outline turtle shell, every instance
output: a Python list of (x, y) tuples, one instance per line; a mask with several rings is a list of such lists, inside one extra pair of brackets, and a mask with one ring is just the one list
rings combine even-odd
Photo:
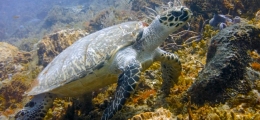
[[(38, 76), (34, 83), (32, 88), (25, 94), (31, 95), (35, 95), (47, 92), (50, 92), (63, 95), (65, 96), (69, 95), (71, 96), (85, 93), (91, 91), (97, 87), (104, 86), (104, 84), (109, 84), (117, 81), (117, 76), (105, 75), (108, 73), (104, 73), (109, 69), (101, 69), (111, 65), (111, 58), (121, 49), (131, 45), (136, 41), (136, 37), (140, 30), (146, 26), (142, 22), (134, 21), (132, 22), (128, 22), (112, 26), (101, 30), (84, 37), (80, 39), (66, 49), (62, 52), (50, 62)], [(104, 77), (110, 78), (105, 81), (99, 81), (99, 79), (104, 79)]]

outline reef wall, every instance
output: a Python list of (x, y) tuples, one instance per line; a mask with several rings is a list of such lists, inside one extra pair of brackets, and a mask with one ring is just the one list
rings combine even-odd
[(208, 50), (206, 64), (203, 69), (199, 74), (195, 81), (192, 85), (188, 90), (187, 94), (191, 97), (191, 102), (202, 105), (206, 102), (213, 103), (225, 102), (229, 98), (234, 97), (239, 94), (245, 94), (249, 92), (253, 87), (252, 80), (248, 79), (248, 78), (252, 77), (247, 74), (247, 68), (251, 59), (248, 51), (255, 49), (259, 52), (260, 38), (260, 29), (252, 25), (244, 23), (235, 24), (227, 28), (222, 30), (215, 36), (211, 39), (210, 44)]
[(258, 0), (249, 0), (251, 1), (245, 0), (184, 0), (184, 3), (191, 8), (191, 9), (195, 14), (195, 16), (200, 15), (202, 15), (204, 18), (209, 19), (209, 17), (213, 14), (211, 13), (217, 12), (221, 14), (228, 14), (232, 16), (239, 16), (246, 17), (250, 19), (254, 18), (254, 14), (258, 9), (260, 5), (260, 1)]
[(23, 64), (25, 64), (29, 63), (32, 59), (31, 53), (29, 52), (20, 51), (18, 48), (10, 44), (4, 42), (0, 42), (0, 77), (0, 81), (1, 81), (8, 78), (8, 76), (11, 77), (14, 73), (23, 71)]

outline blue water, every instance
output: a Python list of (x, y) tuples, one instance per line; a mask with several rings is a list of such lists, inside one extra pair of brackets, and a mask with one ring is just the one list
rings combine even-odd
[[(90, 1), (86, 0), (53, 0), (39, 0), (35, 1), (29, 0), (1, 0), (0, 3), (0, 41), (3, 41), (12, 42), (13, 39), (20, 39), (30, 37), (32, 36), (40, 38), (39, 34), (44, 30), (50, 30), (52, 26), (46, 26), (46, 20), (48, 16), (49, 12), (53, 10), (55, 6), (62, 7), (72, 7), (70, 6), (79, 7), (87, 7), (90, 5)], [(66, 23), (69, 24), (70, 22)]]

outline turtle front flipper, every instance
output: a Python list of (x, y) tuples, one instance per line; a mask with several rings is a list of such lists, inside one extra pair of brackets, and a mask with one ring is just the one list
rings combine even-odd
[(18, 120), (42, 120), (45, 116), (45, 115), (50, 107), (52, 106), (53, 102), (54, 98), (55, 99), (53, 94), (49, 93), (42, 93), (44, 94), (35, 95), (32, 100), (27, 103), (22, 110), (18, 112), (15, 116), (15, 119)]
[(140, 78), (141, 72), (141, 65), (138, 61), (134, 60), (125, 68), (125, 69), (121, 75), (119, 76), (118, 81), (118, 85), (116, 89), (115, 97), (114, 99), (110, 104), (105, 110), (102, 117), (102, 120), (106, 120), (112, 118), (115, 113), (120, 110), (121, 110), (127, 99), (130, 97), (131, 93), (133, 93)]
[(170, 91), (170, 87), (171, 89), (175, 83), (176, 84), (178, 81), (178, 77), (180, 76), (182, 67), (180, 62), (178, 56), (172, 53), (164, 51), (160, 49), (159, 48), (159, 53), (157, 57), (156, 55), (156, 60), (161, 61), (161, 65), (162, 75), (163, 81), (161, 89), (164, 93), (164, 95), (169, 95)]

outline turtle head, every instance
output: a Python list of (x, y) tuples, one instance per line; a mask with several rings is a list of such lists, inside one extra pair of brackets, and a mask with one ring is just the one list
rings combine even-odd
[(177, 30), (187, 23), (191, 18), (192, 14), (191, 10), (188, 8), (184, 6), (173, 6), (175, 7), (168, 8), (166, 11), (162, 12), (162, 14), (158, 16), (157, 17), (157, 18), (162, 25), (171, 32), (173, 32)]
[(183, 26), (191, 19), (192, 13), (190, 9), (184, 6), (182, 6), (180, 1), (178, 0), (173, 0), (176, 1), (178, 2), (170, 2), (169, 1), (168, 6), (162, 6), (160, 11), (154, 10), (150, 8), (147, 8), (149, 13), (150, 13), (148, 17), (152, 22), (149, 26), (144, 28), (138, 35), (136, 41), (133, 48), (146, 50), (150, 51), (155, 49), (162, 44), (171, 33), (176, 31)]

